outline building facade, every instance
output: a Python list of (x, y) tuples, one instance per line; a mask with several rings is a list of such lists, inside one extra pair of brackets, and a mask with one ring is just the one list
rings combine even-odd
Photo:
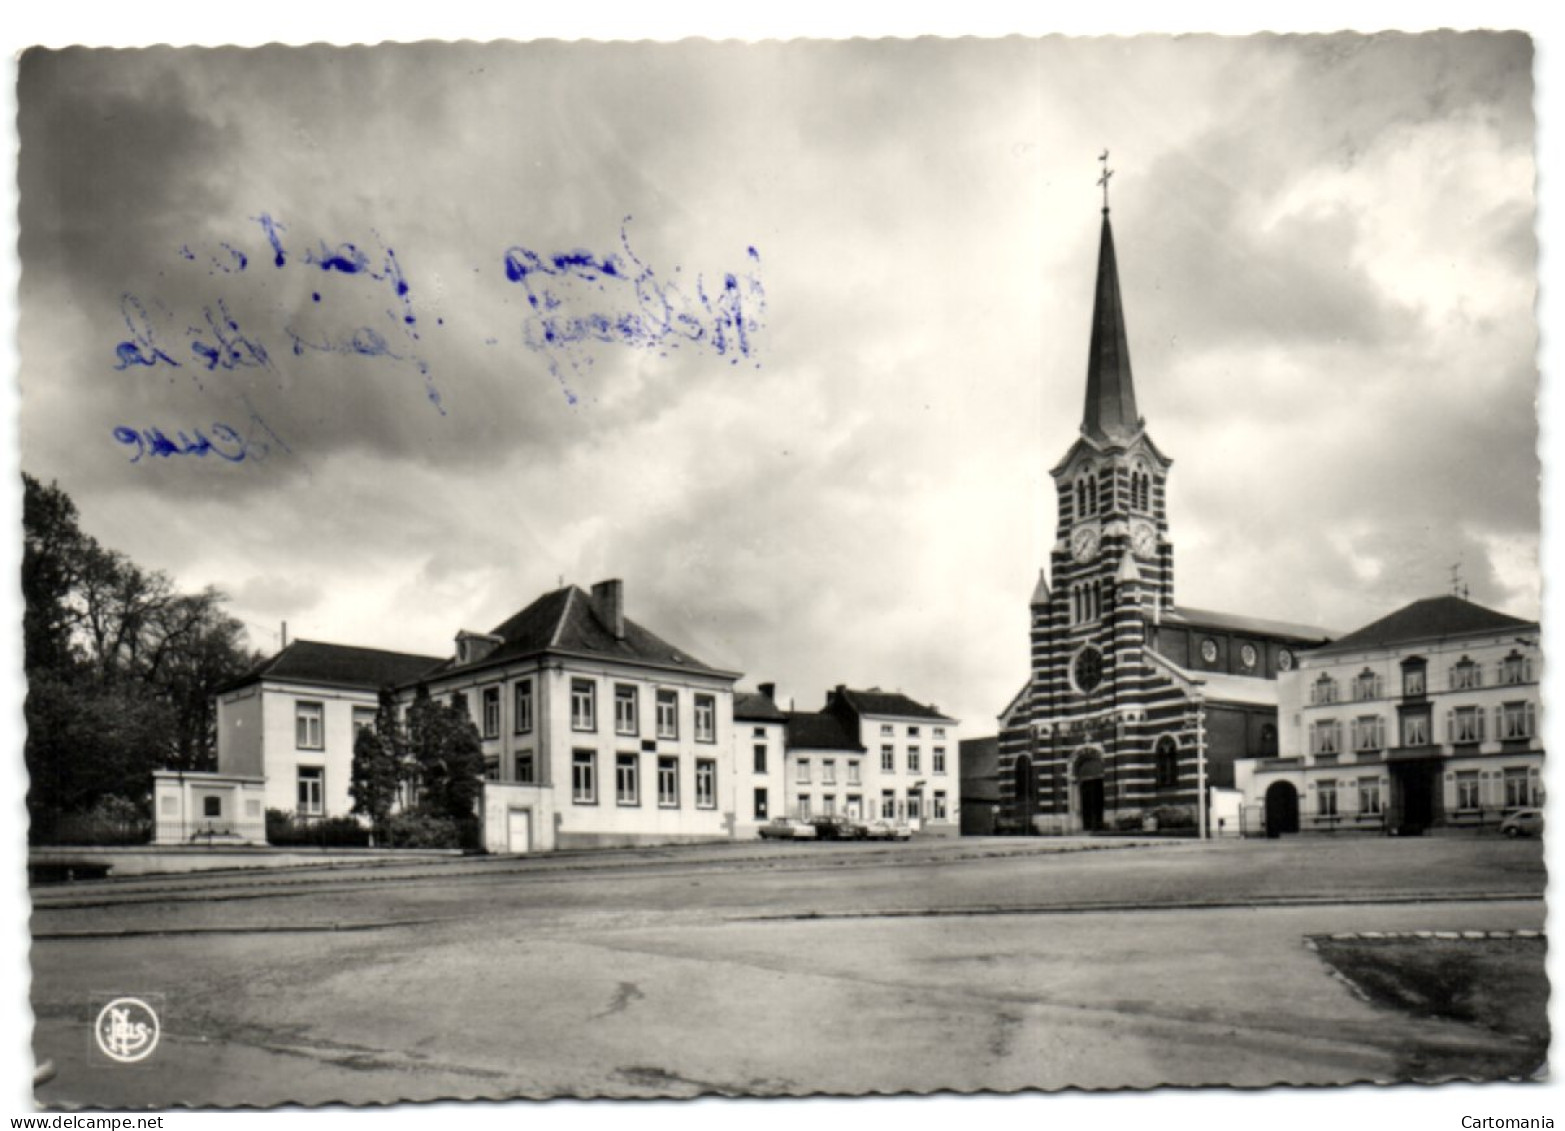
[(1109, 828), (1193, 829), (1205, 816), (1211, 787), (1233, 787), (1236, 760), (1277, 749), (1277, 675), (1293, 668), (1301, 654), (1331, 637), (1311, 627), (1179, 607), (1174, 600), (1174, 554), (1167, 513), (1167, 482), (1172, 462), (1154, 443), (1137, 408), (1113, 237), (1107, 207), (1103, 213), (1081, 435), (1052, 470), (1056, 497), (1056, 531), (1047, 571), (1042, 571), (1030, 605), (1031, 672), (1026, 684), (1000, 716), (999, 781), (1002, 832), (1084, 833)]
[(955, 835), (959, 830), (961, 795), (957, 721), (903, 694), (876, 689), (854, 690), (841, 685), (828, 692), (820, 712), (790, 712), (788, 719), (790, 815), (804, 817), (844, 815), (860, 821), (888, 820), (934, 835)]
[(1293, 832), (1357, 830), (1415, 836), (1429, 830), (1494, 825), (1516, 809), (1542, 804), (1543, 751), (1539, 727), (1539, 626), (1451, 595), (1415, 602), (1302, 657), (1299, 667), (1279, 684), (1283, 740), (1277, 757), (1248, 759), (1239, 767), (1247, 827), (1274, 836)]

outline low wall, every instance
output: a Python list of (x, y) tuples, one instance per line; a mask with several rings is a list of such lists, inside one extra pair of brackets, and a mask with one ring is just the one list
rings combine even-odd
[(133, 846), (119, 847), (70, 846), (32, 849), (28, 855), (29, 870), (66, 868), (107, 864), (113, 877), (240, 869), (302, 867), (369, 866), (446, 859), (462, 855), (458, 850), (403, 850), (236, 847)]

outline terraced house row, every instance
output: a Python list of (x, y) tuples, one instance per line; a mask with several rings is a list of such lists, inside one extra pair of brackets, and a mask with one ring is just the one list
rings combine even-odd
[[(353, 738), (362, 727), (374, 726), (380, 689), (391, 687), (404, 708), (421, 688), (439, 702), (465, 701), (481, 739), (486, 770), (480, 815), (490, 851), (527, 852), (560, 848), (747, 838), (773, 816), (886, 812), (929, 831), (955, 833), (959, 799), (954, 755), (956, 722), (900, 694), (834, 688), (819, 716), (838, 727), (840, 763), (809, 746), (810, 715), (776, 708), (772, 684), (760, 692), (735, 692), (739, 673), (707, 665), (626, 616), (623, 582), (609, 579), (586, 591), (569, 585), (545, 594), (487, 633), (461, 631), (448, 658), (295, 641), (217, 696), (218, 772), (211, 774), (160, 773), (156, 779), (159, 842), (178, 843), (195, 837), (261, 843), (266, 808), (309, 819), (349, 815)], [(901, 770), (885, 771), (864, 765), (860, 730), (928, 727), (930, 747), (901, 747)]]

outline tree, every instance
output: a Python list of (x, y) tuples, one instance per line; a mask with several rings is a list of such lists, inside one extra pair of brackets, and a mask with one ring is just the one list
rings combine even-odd
[(397, 721), (395, 695), (390, 687), (380, 689), (375, 725), (360, 729), (355, 739), (350, 786), (353, 812), (370, 818), (377, 843), (383, 843), (385, 830), (405, 772), (403, 748)]
[(426, 688), (420, 686), (408, 714), (408, 749), (417, 767), (419, 805), (429, 811), (465, 823), (471, 823), (482, 788), (484, 766), (481, 738), (466, 706), (465, 696), (458, 692), (449, 706), (442, 706), (431, 699)]
[(153, 768), (207, 769), (215, 767), (215, 690), (253, 665), (257, 657), (246, 650), (242, 625), (222, 611), (223, 595), (209, 588), (193, 594), (179, 593), (166, 575), (138, 567), (124, 555), (105, 548), (79, 528), (76, 506), (56, 484), (45, 486), (24, 472), (23, 536), (24, 660), (29, 689), (25, 710), (29, 728), (23, 754), (31, 777), (28, 799), (34, 838), (47, 838), (58, 816), (91, 808), (103, 797), (118, 796), (148, 807)]

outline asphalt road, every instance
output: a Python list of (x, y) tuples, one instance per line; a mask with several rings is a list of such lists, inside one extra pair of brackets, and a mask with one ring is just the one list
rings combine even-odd
[[(1120, 842), (921, 841), (900, 845), (738, 845), (389, 867), (157, 878), (38, 889), (33, 893), (35, 1051), (59, 1070), (36, 1094), (49, 1106), (257, 1105), (509, 1096), (868, 1093), (1406, 1080), (1423, 1063), (1490, 1055), (1508, 1038), (1461, 1024), (1398, 1015), (1363, 1002), (1302, 945), (1304, 935), (1342, 931), (1542, 929), (1543, 858), (1538, 843), (1436, 838), (1131, 845)], [(155, 1054), (140, 1065), (115, 1065), (93, 1051), (89, 1023), (104, 992), (156, 997), (164, 1032)]]

